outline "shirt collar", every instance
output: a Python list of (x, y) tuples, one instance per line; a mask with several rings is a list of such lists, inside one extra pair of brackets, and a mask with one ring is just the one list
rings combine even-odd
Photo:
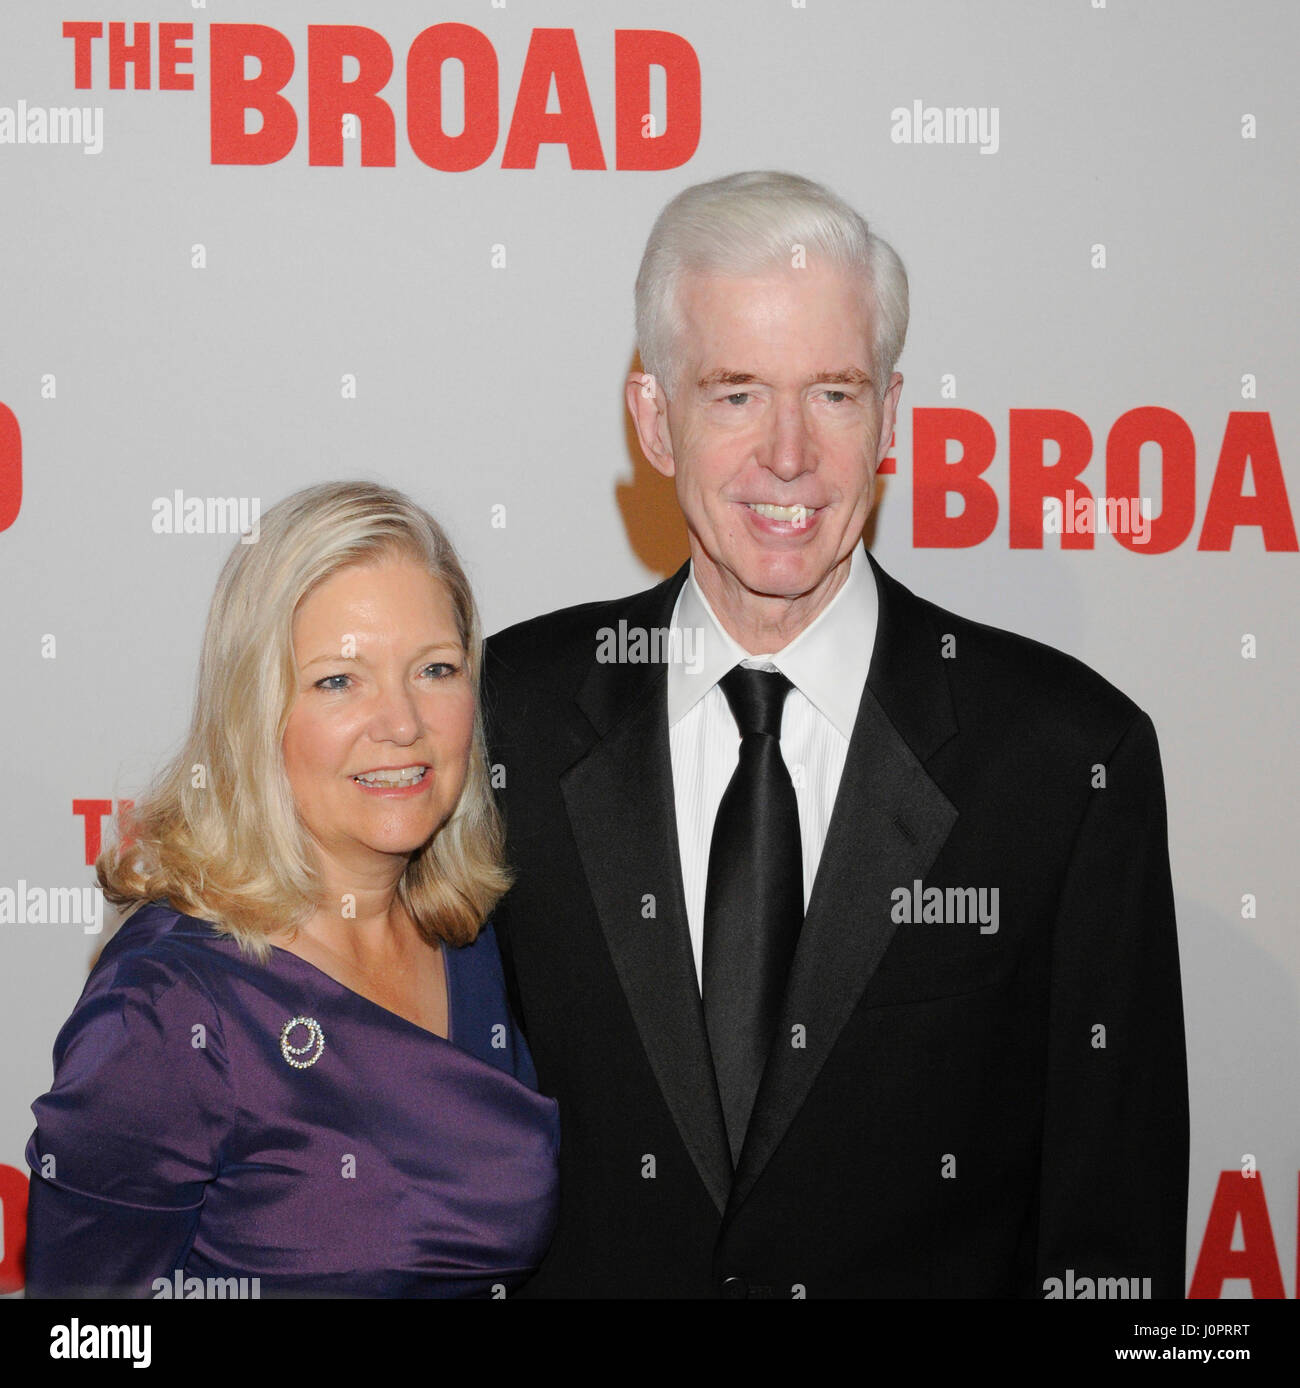
[(871, 661), (878, 622), (878, 594), (865, 552), (860, 545), (851, 554), (848, 575), (832, 601), (798, 637), (781, 651), (765, 656), (751, 656), (725, 631), (695, 579), (694, 564), (674, 606), (670, 627), (682, 629), (682, 650), (693, 655), (693, 660), (669, 663), (667, 690), (668, 721), (671, 728), (736, 665), (743, 662), (777, 668), (847, 740), (851, 738)]

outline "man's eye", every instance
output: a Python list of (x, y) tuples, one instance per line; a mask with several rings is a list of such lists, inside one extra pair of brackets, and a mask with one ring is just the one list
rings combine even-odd
[(746, 403), (750, 397), (749, 392), (736, 392), (725, 397), (726, 402), (735, 405)]
[(825, 392), (826, 396), (831, 402), (836, 404), (841, 403), (849, 398), (846, 392), (840, 390), (830, 389)]

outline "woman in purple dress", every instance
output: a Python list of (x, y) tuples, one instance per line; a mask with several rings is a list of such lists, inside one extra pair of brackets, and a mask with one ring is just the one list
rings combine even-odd
[(555, 1101), (538, 1094), (531, 1058), (510, 1014), (489, 912), (508, 884), (476, 703), (481, 639), (472, 593), (450, 543), (430, 516), (401, 494), (367, 483), (310, 487), (269, 510), (254, 541), (237, 545), (220, 578), (205, 634), (193, 722), (185, 746), (97, 864), (109, 899), (139, 907), (105, 949), (56, 1045), (54, 1087), (34, 1104), (27, 1272), (29, 1295), (504, 1296), (542, 1259), (554, 1222), (558, 1125)]

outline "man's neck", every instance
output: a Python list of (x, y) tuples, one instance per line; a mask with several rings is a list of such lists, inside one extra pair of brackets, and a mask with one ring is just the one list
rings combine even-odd
[(817, 586), (805, 593), (790, 597), (757, 593), (745, 587), (732, 575), (721, 570), (702, 554), (693, 555), (693, 571), (696, 582), (724, 630), (750, 655), (775, 654), (790, 644), (829, 606), (848, 578), (852, 554), (847, 555), (828, 572)]

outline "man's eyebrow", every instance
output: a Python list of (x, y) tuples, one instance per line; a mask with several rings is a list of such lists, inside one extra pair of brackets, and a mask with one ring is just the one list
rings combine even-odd
[(698, 385), (702, 390), (719, 385), (743, 385), (755, 383), (758, 378), (750, 373), (720, 368), (707, 374), (698, 381)]
[[(804, 384), (871, 385), (872, 379), (868, 373), (855, 366), (815, 373), (807, 378)], [(722, 385), (741, 386), (755, 383), (760, 379), (751, 373), (723, 368), (719, 368), (700, 378), (697, 384), (701, 390)]]
[(868, 373), (856, 367), (852, 367), (843, 369), (818, 373), (808, 379), (807, 385), (819, 383), (867, 385), (872, 384), (872, 378)]

